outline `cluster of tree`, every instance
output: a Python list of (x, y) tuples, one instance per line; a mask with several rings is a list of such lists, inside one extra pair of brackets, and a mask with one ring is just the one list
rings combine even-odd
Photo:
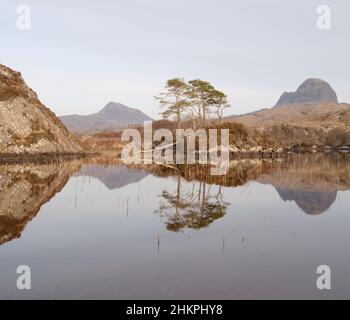
[(162, 114), (165, 119), (172, 118), (174, 117), (177, 123), (177, 127), (181, 128), (182, 121), (189, 118), (192, 120), (193, 128), (195, 129), (198, 122), (201, 126), (205, 126), (211, 114), (215, 114), (220, 124), (222, 121), (224, 110), (230, 106), (226, 95), (222, 92), (216, 89), (210, 82), (197, 79), (186, 82), (183, 78), (174, 78), (167, 81), (165, 87), (165, 91), (158, 96), (155, 97), (160, 103), (163, 108)]

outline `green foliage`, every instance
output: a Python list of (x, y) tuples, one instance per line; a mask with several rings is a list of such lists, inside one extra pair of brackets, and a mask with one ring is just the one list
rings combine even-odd
[(180, 126), (181, 120), (181, 116), (185, 109), (188, 105), (187, 95), (186, 94), (188, 90), (188, 86), (183, 79), (179, 78), (174, 78), (167, 81), (165, 87), (166, 91), (155, 97), (165, 109), (162, 113), (163, 117), (167, 119), (174, 115), (175, 115), (177, 120), (178, 126)]
[(227, 96), (222, 92), (217, 90), (213, 90), (210, 94), (210, 106), (214, 107), (214, 109), (216, 113), (220, 124), (223, 117), (224, 110), (229, 107), (230, 107)]
[(211, 94), (215, 89), (209, 82), (198, 79), (189, 81), (189, 88), (188, 95), (191, 101), (191, 105), (197, 108), (197, 113), (201, 121), (205, 123), (209, 110), (212, 100)]
[(210, 113), (215, 113), (220, 123), (225, 109), (229, 107), (227, 96), (222, 92), (216, 89), (210, 82), (199, 79), (192, 80), (187, 83), (183, 78), (174, 78), (167, 81), (165, 87), (166, 91), (155, 97), (165, 109), (162, 114), (165, 119), (175, 116), (179, 127), (183, 118), (186, 116), (190, 117), (192, 121), (194, 129), (198, 120), (202, 126), (205, 126)]

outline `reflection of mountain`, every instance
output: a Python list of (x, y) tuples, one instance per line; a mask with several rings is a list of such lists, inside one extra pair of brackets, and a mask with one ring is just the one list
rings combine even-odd
[(30, 220), (36, 216), (42, 205), (49, 201), (54, 195), (62, 189), (67, 182), (71, 174), (78, 169), (78, 162), (73, 161), (71, 162), (64, 162), (41, 165), (32, 164), (10, 165), (0, 165), (0, 244), (7, 242), (20, 237), (22, 232)]
[(110, 189), (121, 188), (126, 185), (139, 182), (150, 173), (160, 176), (177, 175), (177, 186), (176, 190), (163, 189), (157, 211), (162, 218), (168, 230), (179, 231), (188, 228), (198, 230), (209, 226), (215, 221), (224, 217), (229, 204), (234, 199), (224, 199), (224, 193), (221, 188), (212, 185), (230, 187), (241, 186), (251, 181), (255, 181), (274, 186), (281, 198), (285, 201), (293, 201), (307, 214), (320, 214), (329, 209), (336, 199), (338, 191), (350, 190), (350, 156), (338, 154), (311, 154), (309, 155), (291, 155), (281, 159), (271, 159), (267, 160), (255, 159), (238, 160), (232, 161), (228, 174), (224, 176), (211, 176), (209, 167), (190, 166), (184, 167), (178, 172), (173, 170), (169, 171), (159, 167), (152, 167), (145, 171), (119, 166), (115, 163), (98, 159), (93, 159), (45, 164), (22, 164), (0, 165), (0, 244), (18, 238), (30, 220), (36, 216), (42, 205), (49, 201), (53, 196), (63, 188), (70, 176), (76, 172), (76, 176), (90, 176), (98, 179)]
[(127, 185), (138, 182), (145, 178), (149, 174), (143, 171), (131, 170), (124, 166), (117, 167), (113, 166), (108, 167), (97, 164), (90, 164), (88, 165), (84, 165), (80, 171), (75, 174), (75, 176), (87, 176), (95, 178), (102, 182), (107, 188), (111, 190), (121, 188)]
[(281, 187), (275, 186), (276, 189), (281, 198), (285, 201), (295, 201), (299, 208), (303, 210), (305, 213), (313, 215), (316, 214), (320, 214), (328, 210), (332, 205), (336, 199), (337, 195), (337, 191), (329, 191), (319, 192), (315, 191), (293, 190)]
[(274, 170), (267, 174), (263, 174), (256, 180), (264, 184), (270, 184), (275, 187), (280, 197), (285, 201), (294, 201), (305, 213), (313, 215), (322, 213), (328, 210), (336, 200), (338, 191), (346, 190), (350, 189), (350, 160), (344, 155), (334, 154), (332, 155), (296, 155), (285, 160)]
[[(246, 184), (250, 181), (257, 181), (264, 184), (269, 184), (274, 186), (281, 198), (285, 201), (295, 201), (302, 211), (308, 214), (320, 214), (329, 209), (336, 199), (338, 191), (346, 190), (350, 189), (350, 155), (336, 154), (299, 154), (289, 155), (281, 159), (255, 159), (235, 160), (230, 163), (230, 168), (227, 174), (223, 176), (214, 176), (210, 174), (210, 168), (197, 166), (186, 166), (181, 169), (181, 174), (186, 180), (190, 181), (194, 180), (203, 181), (209, 184), (214, 184), (229, 187), (234, 187)], [(176, 171), (163, 169), (158, 167), (158, 168), (150, 170), (153, 174), (160, 176), (173, 175)]]

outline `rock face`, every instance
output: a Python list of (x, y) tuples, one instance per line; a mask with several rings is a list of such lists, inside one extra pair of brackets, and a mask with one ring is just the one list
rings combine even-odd
[(104, 130), (111, 130), (119, 128), (124, 128), (130, 125), (139, 125), (144, 123), (144, 121), (152, 121), (152, 119), (138, 109), (130, 108), (122, 104), (114, 102), (110, 102), (101, 110), (94, 114), (83, 116), (85, 115), (70, 115), (59, 117), (65, 125), (71, 132), (82, 133), (93, 133)]
[(35, 92), (30, 89), (26, 84), (19, 73), (5, 66), (0, 64), (0, 154), (50, 153), (62, 154), (81, 152), (80, 148), (70, 139), (68, 131), (54, 113), (43, 105), (39, 100)]
[(296, 92), (284, 92), (278, 101), (276, 106), (282, 106), (294, 104), (317, 103), (338, 103), (337, 94), (328, 83), (320, 79), (308, 79), (298, 88)]

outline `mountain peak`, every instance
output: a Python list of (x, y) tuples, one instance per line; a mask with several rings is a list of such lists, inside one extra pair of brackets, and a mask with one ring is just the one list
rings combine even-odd
[(98, 113), (104, 113), (117, 112), (124, 109), (127, 109), (128, 107), (120, 103), (111, 101), (112, 102), (107, 103), (107, 105), (101, 109)]
[(276, 105), (276, 107), (294, 104), (317, 103), (338, 103), (337, 93), (333, 90), (329, 83), (321, 79), (315, 78), (311, 78), (304, 81), (298, 88), (295, 92), (284, 92), (281, 96)]
[(84, 133), (92, 133), (104, 130), (111, 130), (124, 128), (130, 125), (140, 125), (144, 123), (144, 121), (152, 121), (152, 119), (138, 109), (128, 107), (120, 103), (111, 101), (104, 106), (99, 112), (85, 116), (73, 115), (64, 116), (60, 118), (69, 130), (73, 132)]

